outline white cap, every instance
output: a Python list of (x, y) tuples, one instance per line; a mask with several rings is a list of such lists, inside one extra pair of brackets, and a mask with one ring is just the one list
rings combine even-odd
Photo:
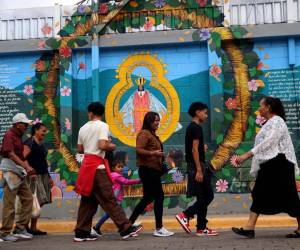
[(22, 113), (18, 113), (13, 117), (12, 122), (13, 124), (20, 123), (24, 123), (31, 124), (32, 122), (32, 120), (29, 120), (26, 115), (27, 114)]

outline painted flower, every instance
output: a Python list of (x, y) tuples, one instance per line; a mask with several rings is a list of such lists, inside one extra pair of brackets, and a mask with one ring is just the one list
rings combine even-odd
[(225, 103), (226, 107), (230, 110), (238, 108), (237, 107), (237, 100), (232, 98), (228, 98), (228, 99)]
[(80, 64), (79, 62), (79, 67), (80, 71), (81, 69), (85, 69), (86, 67), (86, 65), (82, 62)]
[(179, 171), (175, 171), (172, 175), (172, 179), (175, 183), (179, 183), (183, 181), (184, 177), (182, 173)]
[(78, 163), (82, 163), (82, 162), (84, 158), (84, 154), (76, 154), (76, 156), (75, 157)]
[(251, 91), (257, 91), (258, 87), (258, 86), (255, 79), (252, 79), (252, 80), (248, 82), (248, 89)]
[(31, 123), (34, 125), (39, 123), (43, 123), (41, 122), (43, 121), (38, 118), (37, 118)]
[(72, 52), (70, 48), (68, 47), (64, 47), (59, 49), (59, 54), (60, 52), (61, 57), (66, 58), (70, 57)]
[(43, 41), (39, 41), (38, 46), (39, 49), (44, 49), (46, 46), (46, 41), (42, 40)]
[(147, 19), (145, 23), (144, 22), (144, 26), (143, 26), (146, 31), (151, 31), (153, 26), (153, 23), (149, 20)]
[(33, 86), (31, 85), (25, 85), (23, 91), (26, 95), (30, 95), (33, 94), (34, 90), (33, 91)]
[(216, 80), (220, 81), (221, 79), (220, 80), (219, 76), (222, 71), (220, 67), (216, 64), (212, 64), (210, 68), (210, 75), (216, 78)]
[(45, 69), (45, 62), (41, 60), (38, 60), (36, 63), (36, 70), (39, 71), (44, 71)]
[(105, 3), (101, 3), (99, 7), (99, 13), (102, 14), (107, 14), (109, 11), (108, 5)]
[(263, 117), (259, 115), (256, 117), (256, 124), (260, 125), (261, 127), (266, 121), (267, 120)]
[(220, 179), (218, 181), (217, 179), (216, 186), (216, 191), (219, 192), (226, 192), (226, 191), (228, 188), (228, 182), (224, 179), (225, 180)]
[(70, 96), (71, 92), (71, 89), (69, 87), (65, 86), (64, 86), (60, 89), (61, 95), (62, 96)]
[(86, 5), (82, 5), (78, 6), (78, 10), (77, 8), (78, 12), (78, 13), (83, 14), (85, 13), (87, 8)]
[(204, 29), (200, 29), (199, 32), (199, 36), (201, 41), (207, 40), (211, 37), (210, 30), (206, 28), (202, 28)]
[(51, 33), (52, 31), (52, 27), (47, 24), (45, 24), (41, 30), (45, 36), (46, 35), (47, 35)]
[(257, 66), (257, 70), (261, 70), (263, 67), (264, 66), (263, 62), (260, 61)]
[(231, 165), (234, 167), (238, 167), (240, 165), (236, 162), (237, 156), (238, 155), (233, 155), (230, 160)]
[(154, 3), (155, 7), (157, 8), (161, 8), (165, 6), (166, 4), (165, 0), (155, 0)]
[(146, 212), (149, 212), (153, 210), (154, 206), (153, 202), (148, 205), (147, 206), (145, 209)]
[(67, 130), (70, 130), (71, 128), (71, 123), (69, 119), (67, 118), (65, 118), (65, 126)]
[(205, 7), (207, 3), (207, 0), (196, 0), (200, 7)]

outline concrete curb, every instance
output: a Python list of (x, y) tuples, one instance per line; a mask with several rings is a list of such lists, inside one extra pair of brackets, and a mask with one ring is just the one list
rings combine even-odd
[[(233, 216), (223, 215), (225, 216), (209, 216), (208, 218), (209, 222), (208, 227), (216, 229), (229, 229), (234, 226), (236, 227), (240, 227), (245, 225), (248, 219), (247, 215), (239, 216), (241, 215)], [(66, 220), (40, 220), (38, 223), (39, 229), (46, 231), (50, 233), (72, 233), (75, 227), (76, 221)], [(282, 215), (277, 215), (275, 216), (260, 216), (257, 224), (257, 228), (276, 227), (280, 228), (283, 227), (295, 227), (296, 229), (297, 224), (296, 219), (288, 216)], [(171, 230), (181, 230), (181, 227), (176, 220), (175, 217), (167, 216), (163, 218), (164, 227)], [(155, 228), (154, 221), (154, 217), (150, 216), (144, 217), (141, 216), (140, 219), (145, 231), (151, 231)], [(102, 231), (107, 232), (116, 232), (117, 230), (111, 219), (103, 225)], [(190, 222), (191, 228), (195, 228), (196, 221), (195, 219)]]

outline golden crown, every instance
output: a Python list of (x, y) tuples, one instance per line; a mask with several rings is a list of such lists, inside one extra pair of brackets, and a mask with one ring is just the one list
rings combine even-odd
[(137, 85), (144, 85), (146, 83), (146, 79), (140, 75), (141, 76), (137, 79), (135, 80), (137, 81), (135, 81)]

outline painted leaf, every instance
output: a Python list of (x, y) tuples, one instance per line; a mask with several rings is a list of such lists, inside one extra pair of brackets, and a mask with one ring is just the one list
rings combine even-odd
[(61, 140), (65, 143), (69, 142), (68, 141), (68, 136), (65, 134), (61, 134)]
[(231, 113), (225, 113), (224, 116), (227, 120), (232, 121), (233, 119), (233, 117)]
[(252, 129), (248, 129), (245, 134), (245, 138), (248, 140), (252, 137), (253, 133), (252, 134)]
[(223, 141), (224, 137), (224, 136), (225, 135), (221, 134), (219, 135), (218, 135), (216, 139), (216, 143), (219, 144)]
[(221, 38), (220, 34), (216, 32), (212, 32), (211, 37), (212, 41), (215, 43), (216, 47), (220, 47), (221, 45)]
[(46, 40), (46, 45), (51, 48), (53, 49), (57, 49), (59, 48), (61, 44), (61, 40), (58, 40), (54, 38), (50, 38)]
[(255, 119), (251, 116), (250, 115), (248, 119), (249, 125), (254, 126), (255, 124)]
[(230, 175), (230, 170), (227, 168), (222, 168), (222, 173), (225, 177), (229, 177)]

